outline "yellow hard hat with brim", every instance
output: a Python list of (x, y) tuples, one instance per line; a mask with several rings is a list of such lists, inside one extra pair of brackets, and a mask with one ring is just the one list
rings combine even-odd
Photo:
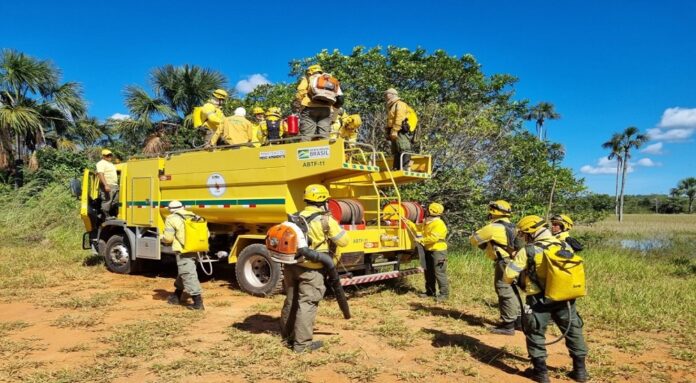
[(225, 90), (221, 89), (217, 89), (213, 92), (212, 96), (218, 99), (225, 99), (228, 97), (228, 93)]
[(101, 151), (101, 155), (104, 156), (110, 155), (114, 154), (108, 149), (104, 149)]

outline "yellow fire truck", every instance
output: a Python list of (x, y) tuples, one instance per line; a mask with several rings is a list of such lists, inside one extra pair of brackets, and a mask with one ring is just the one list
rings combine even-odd
[(415, 222), (420, 231), (424, 210), (419, 203), (402, 201), (399, 186), (406, 183), (427, 181), (431, 175), (431, 158), (427, 155), (412, 154), (413, 165), (409, 169), (396, 171), (390, 169), (391, 159), (367, 144), (346, 142), (340, 138), (298, 142), (278, 141), (263, 147), (224, 146), (206, 150), (198, 149), (171, 152), (155, 157), (136, 157), (117, 165), (120, 192), (109, 215), (101, 213), (97, 175), (91, 170), (84, 171), (81, 192), (81, 216), (86, 228), (82, 248), (91, 249), (103, 257), (108, 270), (117, 273), (136, 273), (143, 260), (161, 260), (164, 255), (173, 254), (171, 248), (160, 243), (169, 201), (180, 200), (186, 208), (207, 219), (211, 233), (209, 253), (199, 258), (201, 268), (209, 272), (215, 262), (235, 264), (235, 276), (241, 289), (253, 295), (262, 296), (271, 294), (278, 288), (282, 273), (279, 263), (273, 262), (264, 245), (265, 236), (270, 227), (286, 220), (288, 215), (303, 209), (303, 191), (307, 184), (320, 183), (329, 188), (332, 198), (328, 204), (330, 212), (350, 234), (351, 245), (340, 249), (340, 262), (337, 268), (342, 274), (342, 285), (350, 285), (398, 277), (419, 272), (418, 266), (404, 270), (403, 265), (416, 258), (414, 235), (419, 235), (404, 224), (404, 218)]

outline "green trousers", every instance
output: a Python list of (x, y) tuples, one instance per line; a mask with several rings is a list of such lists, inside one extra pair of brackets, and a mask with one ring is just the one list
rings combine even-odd
[(554, 321), (563, 334), (568, 329), (565, 341), (571, 357), (584, 357), (588, 354), (587, 346), (584, 339), (582, 328), (584, 324), (576, 309), (575, 300), (570, 301), (570, 312), (566, 302), (554, 302), (550, 304), (545, 304), (539, 299), (542, 299), (541, 295), (527, 296), (527, 304), (532, 308), (532, 313), (524, 316), (525, 326), (527, 333), (526, 342), (528, 353), (531, 358), (547, 358), (547, 352), (544, 343), (546, 342), (545, 335), (546, 329), (550, 321)]
[[(399, 132), (397, 138), (391, 141), (391, 147), (393, 158), (393, 168), (397, 170), (401, 169), (402, 164), (401, 163), (401, 154), (405, 152), (412, 152), (411, 142), (412, 134), (410, 133)], [(403, 157), (404, 166), (410, 161), (410, 155), (406, 153)]]
[(313, 337), (313, 332), (318, 306), (326, 290), (324, 282), (324, 277), (320, 270), (309, 269), (296, 265), (285, 265), (283, 272), (286, 297), (281, 313), (280, 323), (281, 327), (281, 335), (286, 342), (291, 345), (296, 352), (301, 352), (311, 345)]
[(498, 297), (498, 301), (501, 321), (505, 323), (514, 322), (521, 314), (521, 310), (519, 301), (510, 284), (505, 282), (504, 277), (505, 269), (509, 260), (507, 257), (506, 259), (496, 261), (495, 265), (494, 284), (496, 293)]
[(196, 267), (196, 253), (188, 253), (186, 254), (177, 254), (176, 256), (178, 273), (174, 285), (176, 289), (185, 291), (192, 296), (199, 295), (203, 292), (198, 278)]
[(301, 141), (309, 141), (311, 135), (322, 135), (328, 137), (331, 127), (331, 108), (327, 106), (328, 107), (305, 107), (300, 114), (300, 131)]
[(426, 251), (425, 254), (426, 265), (425, 276), (425, 284), (426, 294), (434, 296), (437, 296), (436, 283), (439, 290), (439, 296), (445, 298), (449, 297), (449, 286), (447, 276), (447, 253), (446, 249), (441, 251)]

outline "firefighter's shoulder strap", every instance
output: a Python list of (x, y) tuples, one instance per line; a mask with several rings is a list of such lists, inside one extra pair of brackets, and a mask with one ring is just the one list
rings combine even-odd
[[(324, 229), (324, 220), (322, 217), (322, 228), (325, 234), (323, 241), (317, 244), (311, 243), (311, 239), (308, 234), (309, 230), (309, 225), (318, 217), (327, 215), (327, 212), (319, 211), (320, 212), (315, 212), (306, 217), (302, 216), (299, 212), (292, 214), (288, 216), (289, 220), (299, 226), (305, 235), (307, 239), (308, 243), (312, 249), (315, 249), (322, 245), (328, 239), (327, 233), (327, 229)], [(328, 228), (328, 220), (326, 225)]]

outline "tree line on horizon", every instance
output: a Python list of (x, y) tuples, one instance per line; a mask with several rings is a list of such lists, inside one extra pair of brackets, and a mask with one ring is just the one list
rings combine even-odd
[[(553, 211), (574, 214), (579, 220), (599, 217), (587, 199), (588, 194), (582, 179), (576, 178), (571, 169), (560, 166), (566, 152), (561, 144), (546, 140), (545, 122), (560, 118), (552, 103), (544, 102), (532, 105), (526, 100), (514, 100), (516, 78), (508, 74), (485, 75), (473, 55), (451, 56), (441, 49), (428, 54), (424, 49), (412, 50), (390, 46), (385, 49), (356, 47), (349, 54), (324, 50), (314, 56), (289, 62), (290, 77), (299, 79), (308, 65), (319, 64), (340, 80), (346, 97), (344, 108), (350, 113), (360, 113), (364, 122), (359, 138), (381, 150), (388, 150), (385, 134), (386, 110), (383, 97), (384, 89), (393, 87), (420, 113), (417, 140), (420, 149), (433, 155), (433, 180), (408, 186), (404, 190), (406, 197), (423, 202), (437, 200), (445, 204), (450, 219), (464, 235), (485, 219), (485, 205), (488, 200), (508, 199), (518, 214), (547, 214), (549, 199), (553, 200)], [(88, 115), (81, 85), (74, 82), (61, 82), (59, 69), (49, 61), (36, 59), (14, 50), (3, 50), (0, 59), (0, 171), (6, 181), (21, 168), (51, 180), (51, 169), (59, 169), (61, 174), (79, 171), (81, 166), (90, 166), (101, 146), (108, 146), (121, 158), (140, 153), (158, 153), (166, 150), (190, 148), (202, 143), (201, 133), (192, 128), (191, 115), (194, 107), (203, 103), (217, 87), (229, 89), (230, 96), (222, 107), (227, 115), (237, 107), (278, 106), (288, 115), (295, 90), (295, 83), (262, 84), (242, 98), (228, 87), (227, 77), (215, 70), (191, 65), (158, 67), (149, 72), (149, 89), (134, 85), (124, 86), (124, 102), (130, 118), (101, 122)], [(642, 144), (640, 134), (634, 131), (630, 138), (625, 135), (613, 156), (623, 159)], [(524, 121), (535, 121), (537, 134), (533, 135), (523, 128)], [(622, 201), (623, 186), (615, 201)]]

